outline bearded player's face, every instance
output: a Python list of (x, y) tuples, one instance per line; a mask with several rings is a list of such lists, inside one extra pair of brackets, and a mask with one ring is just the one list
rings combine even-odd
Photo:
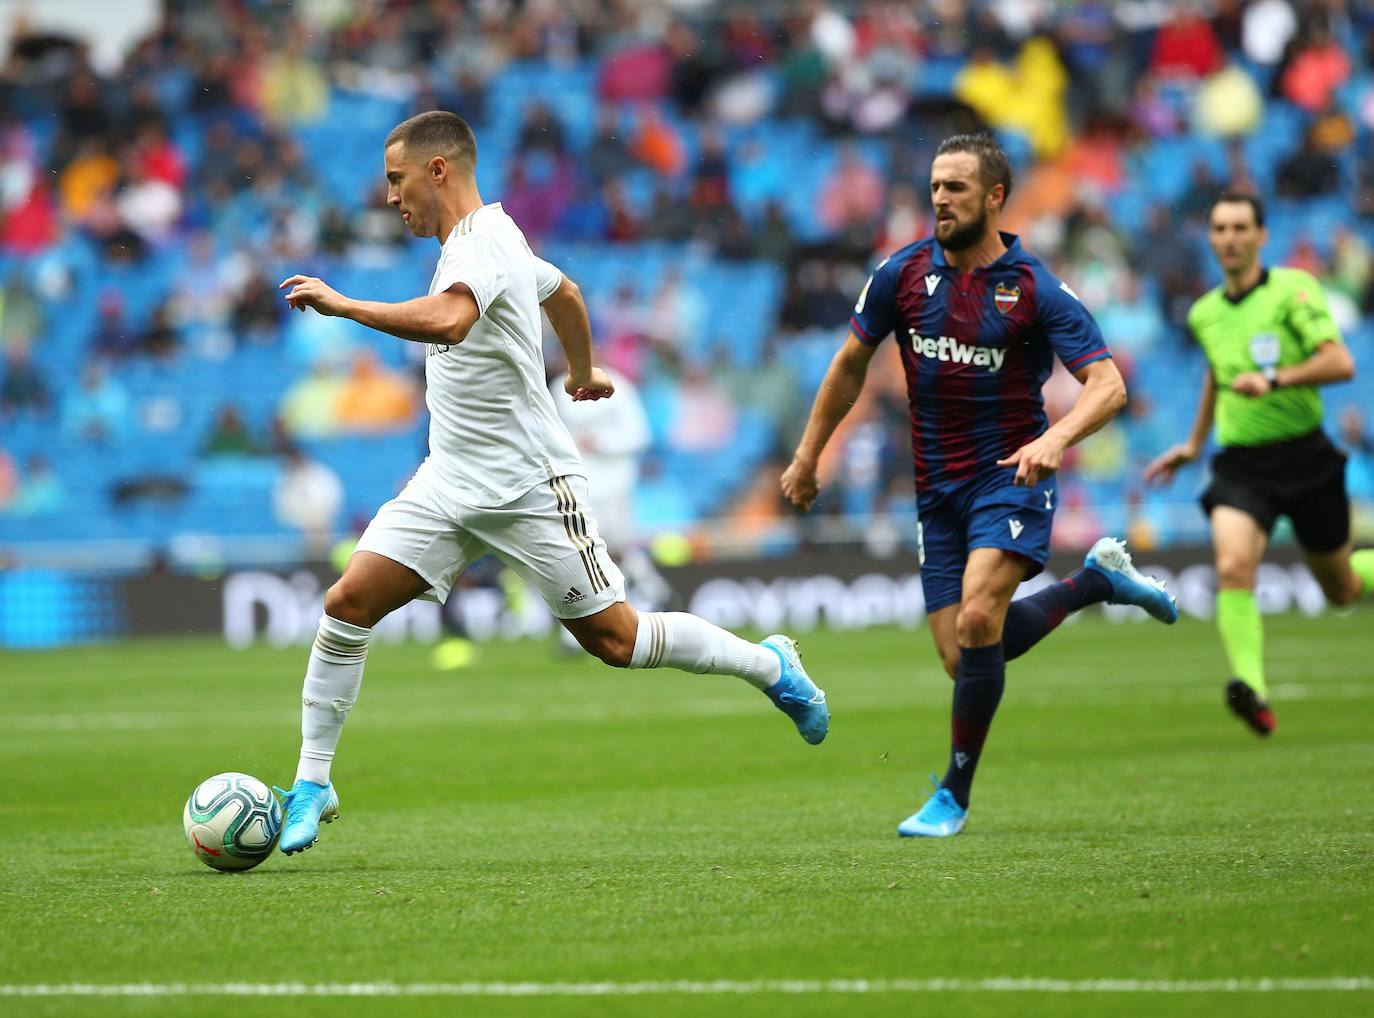
[(1254, 265), (1267, 237), (1267, 230), (1256, 222), (1255, 210), (1247, 201), (1224, 201), (1215, 205), (1210, 213), (1209, 242), (1222, 270), (1229, 273), (1243, 273)]
[(935, 237), (943, 248), (950, 251), (960, 251), (972, 247), (983, 239), (990, 229), (990, 214), (1000, 208), (1000, 184), (993, 187), (991, 194), (981, 181), (978, 156), (970, 153), (957, 152), (937, 156), (931, 166), (931, 198), (935, 219)]

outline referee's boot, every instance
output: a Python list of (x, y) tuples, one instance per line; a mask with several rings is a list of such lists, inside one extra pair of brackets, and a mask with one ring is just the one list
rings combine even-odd
[(1166, 624), (1173, 624), (1179, 618), (1176, 600), (1167, 590), (1163, 582), (1153, 577), (1142, 574), (1134, 567), (1124, 541), (1108, 536), (1097, 541), (1085, 557), (1084, 566), (1105, 575), (1113, 589), (1107, 603), (1139, 606), (1154, 618)]
[(1276, 719), (1266, 700), (1251, 686), (1239, 678), (1232, 678), (1226, 685), (1226, 702), (1232, 712), (1258, 735), (1264, 737), (1272, 734), (1277, 725)]

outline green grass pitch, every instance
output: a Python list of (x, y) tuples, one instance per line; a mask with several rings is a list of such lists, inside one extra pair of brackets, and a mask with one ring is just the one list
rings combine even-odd
[[(1374, 977), (1374, 637), (1367, 609), (1350, 618), (1270, 618), (1267, 643), (1280, 730), (1268, 743), (1254, 738), (1222, 706), (1223, 661), (1212, 627), (1189, 619), (1172, 628), (1082, 619), (1012, 665), (963, 836), (939, 842), (899, 840), (894, 826), (926, 797), (926, 774), (946, 764), (949, 690), (924, 630), (810, 634), (801, 641), (806, 663), (833, 703), (832, 733), (823, 747), (809, 748), (759, 693), (728, 677), (615, 671), (589, 660), (556, 658), (545, 644), (485, 645), (471, 668), (436, 672), (425, 645), (376, 645), (334, 769), (342, 815), (312, 850), (241, 875), (217, 875), (194, 859), (179, 829), (183, 799), (204, 776), (233, 768), (285, 785), (294, 773), (303, 649), (231, 651), (213, 640), (163, 641), (0, 656), (0, 987), (40, 984), (598, 982), (829, 979), (1251, 980)], [(435, 998), (0, 998), (0, 1014), (178, 1015), (241, 1012), (300, 1015), (883, 1014), (1354, 1014), (1374, 1007), (1374, 992), (1144, 994), (944, 992)]]

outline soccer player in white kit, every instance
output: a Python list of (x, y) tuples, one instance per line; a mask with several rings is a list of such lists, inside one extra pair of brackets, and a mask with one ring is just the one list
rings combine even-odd
[(825, 697), (803, 670), (794, 641), (779, 633), (755, 645), (688, 613), (637, 612), (625, 599), (623, 575), (609, 557), (589, 509), (584, 464), (544, 385), (540, 307), (547, 311), (570, 365), (565, 388), (577, 400), (609, 398), (615, 389), (605, 372), (593, 366), (589, 319), (577, 286), (552, 265), (536, 257), (500, 203), (484, 204), (475, 183), (476, 144), (468, 124), (453, 113), (431, 110), (393, 128), (384, 145), (388, 200), (416, 236), (440, 239), (441, 255), (427, 296), (393, 304), (347, 298), (314, 277), (293, 275), (280, 284), (292, 309), (348, 318), (404, 340), (424, 343), (431, 452), (399, 495), (378, 510), (338, 581), (329, 588), (306, 672), (302, 700), (302, 745), (296, 780), (283, 800), (287, 811), (279, 847), (288, 855), (313, 845), (321, 822), (336, 818), (339, 800), (329, 775), (342, 725), (359, 692), (371, 629), (387, 614), (420, 596), (445, 601), (457, 577), (475, 560), (493, 552), (540, 593), (551, 611), (588, 652), (613, 666), (733, 674), (762, 690), (812, 745), (824, 740), (830, 719)]

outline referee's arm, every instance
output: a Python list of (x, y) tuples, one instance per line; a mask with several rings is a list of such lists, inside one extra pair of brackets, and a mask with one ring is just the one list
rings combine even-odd
[(1353, 358), (1344, 343), (1329, 340), (1320, 344), (1310, 357), (1298, 364), (1280, 367), (1274, 373), (1273, 383), (1261, 372), (1245, 372), (1234, 379), (1231, 388), (1239, 394), (1252, 397), (1263, 396), (1276, 387), (1327, 385), (1347, 381), (1355, 376), (1355, 366)]

